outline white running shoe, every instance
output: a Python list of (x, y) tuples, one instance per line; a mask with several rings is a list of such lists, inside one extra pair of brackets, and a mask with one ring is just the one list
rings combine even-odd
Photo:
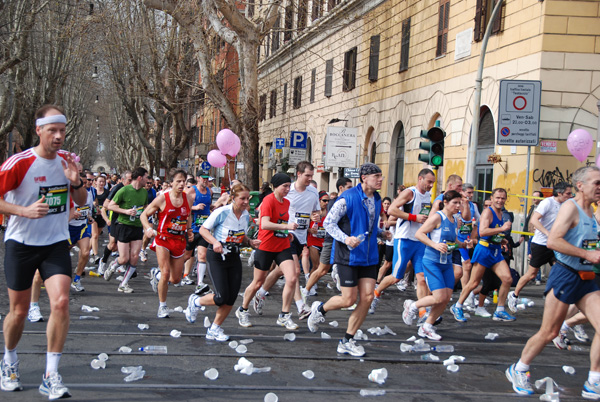
[(435, 329), (432, 326), (430, 330), (425, 329), (425, 325), (423, 325), (419, 327), (418, 331), (418, 335), (421, 337), (425, 337), (431, 340), (438, 341), (442, 339), (440, 335), (436, 333)]
[(118, 290), (118, 292), (127, 293), (132, 293), (135, 291), (127, 284), (123, 285), (119, 285)]
[(167, 306), (166, 305), (164, 306), (159, 306), (157, 314), (158, 319), (159, 318), (169, 318), (169, 310)]
[(405, 279), (403, 279), (396, 283), (396, 286), (398, 290), (403, 292), (404, 291), (407, 289), (407, 284)]
[(160, 271), (159, 268), (155, 267), (150, 270), (150, 278), (151, 276), (150, 282), (152, 289), (154, 293), (157, 293), (158, 289), (158, 284), (159, 280), (157, 279), (157, 275)]
[(365, 351), (362, 345), (357, 345), (355, 339), (351, 339), (344, 343), (341, 339), (337, 347), (337, 353), (344, 354), (349, 354), (356, 357), (361, 357), (365, 355)]
[(118, 263), (116, 259), (115, 261), (113, 261), (105, 271), (104, 274), (104, 279), (107, 281), (109, 281), (115, 272), (118, 265)]
[(106, 263), (101, 260), (100, 260), (98, 264), (98, 271), (97, 271), (99, 275), (104, 275), (106, 266)]
[(29, 309), (28, 316), (28, 320), (31, 322), (39, 322), (44, 320), (42, 315), (40, 309), (39, 305), (31, 305)]
[(325, 322), (325, 318), (319, 310), (319, 306), (320, 307), (322, 303), (318, 301), (314, 301), (311, 307), (311, 312), (308, 318), (307, 323), (309, 330), (313, 333), (317, 331), (320, 323)]
[(570, 329), (573, 333), (575, 337), (575, 338), (581, 342), (585, 343), (589, 342), (589, 337), (585, 331), (584, 327), (580, 324), (581, 325), (576, 325), (570, 328)]
[(73, 281), (71, 284), (71, 288), (78, 292), (82, 292), (86, 290), (85, 289), (81, 284), (81, 282), (80, 280), (78, 281)]
[(368, 313), (369, 314), (374, 314), (377, 307), (380, 301), (380, 297), (375, 296), (369, 308)]
[(206, 339), (209, 340), (215, 340), (220, 342), (224, 342), (228, 340), (229, 340), (229, 336), (225, 334), (223, 328), (219, 327), (218, 329), (214, 330), (210, 328), (208, 328), (206, 335)]
[(184, 311), (185, 315), (186, 318), (189, 323), (194, 323), (196, 320), (199, 309), (199, 307), (197, 307), (195, 303), (198, 298), (200, 297), (194, 294), (191, 294), (188, 299), (188, 306), (186, 310)]
[(292, 313), (291, 312), (283, 315), (280, 314), (277, 320), (277, 324), (289, 330), (294, 330), (298, 329), (298, 325), (293, 322), (291, 318), (292, 317)]
[(408, 299), (404, 301), (403, 307), (404, 309), (402, 315), (403, 320), (406, 325), (411, 326), (415, 317), (416, 317), (416, 312), (411, 310), (411, 306), (413, 302), (412, 300)]
[(484, 318), (488, 318), (492, 317), (492, 314), (487, 311), (485, 307), (477, 307), (474, 314), (477, 316)]
[(139, 254), (139, 258), (142, 262), (146, 262), (148, 260), (146, 251), (145, 250), (141, 250)]
[(507, 297), (507, 303), (508, 307), (512, 313), (516, 313), (517, 311), (518, 298), (517, 297), (514, 292), (515, 291), (510, 291)]
[(21, 391), (23, 388), (20, 381), (19, 366), (19, 361), (17, 361), (12, 364), (8, 364), (2, 359), (0, 364), (1, 372), (0, 388), (4, 391), (12, 392), (13, 391)]
[(235, 314), (239, 321), (239, 325), (243, 327), (251, 327), (252, 325), (249, 319), (249, 312), (247, 311), (243, 311), (239, 308), (237, 308)]
[(193, 285), (194, 283), (194, 281), (189, 276), (184, 276), (181, 282), (181, 284), (186, 285)]
[(258, 315), (262, 315), (264, 306), (266, 299), (264, 296), (260, 297), (257, 291), (253, 300), (253, 306), (254, 310)]
[(63, 384), (61, 375), (56, 372), (52, 372), (48, 377), (43, 376), (42, 383), (39, 387), (39, 392), (43, 395), (48, 396), (49, 400), (54, 400), (63, 398), (67, 398), (71, 396), (67, 387)]

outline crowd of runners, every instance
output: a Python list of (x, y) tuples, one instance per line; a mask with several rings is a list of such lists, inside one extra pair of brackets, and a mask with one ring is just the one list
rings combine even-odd
[[(252, 314), (262, 315), (269, 291), (281, 277), (284, 281), (280, 312), (272, 323), (294, 331), (304, 319), (309, 330), (315, 333), (329, 311), (344, 309), (350, 310), (345, 334), (337, 345), (337, 353), (360, 357), (367, 352), (354, 338), (368, 314), (375, 314), (384, 292), (404, 291), (415, 284), (416, 300), (404, 298), (402, 320), (408, 326), (416, 325), (418, 336), (438, 342), (442, 337), (436, 330), (447, 307), (455, 321), (468, 322), (466, 310), (481, 318), (500, 322), (516, 320), (520, 293), (546, 263), (552, 265), (546, 286), (544, 314), (539, 332), (529, 339), (517, 363), (506, 369), (506, 376), (517, 394), (534, 394), (527, 374), (530, 364), (548, 342), (566, 349), (570, 330), (579, 341), (590, 342), (582, 324), (600, 325), (599, 285), (598, 210), (593, 208), (600, 199), (600, 169), (585, 166), (574, 173), (572, 183), (557, 183), (552, 197), (536, 200), (527, 221), (535, 236), (514, 242), (511, 235), (512, 215), (504, 208), (508, 195), (506, 189), (494, 188), (480, 212), (473, 200), (475, 187), (453, 174), (447, 178), (445, 191), (433, 200), (431, 191), (437, 176), (427, 167), (418, 173), (415, 185), (398, 191), (394, 199), (379, 197), (383, 181), (381, 168), (370, 162), (360, 166), (358, 184), (340, 177), (333, 192), (318, 191), (311, 162), (298, 162), (293, 177), (277, 172), (263, 187), (254, 218), (250, 213), (251, 188), (236, 180), (218, 198), (213, 196), (211, 177), (203, 173), (193, 177), (183, 170), (172, 169), (164, 182), (140, 167), (111, 176), (82, 170), (75, 156), (61, 150), (65, 136), (66, 118), (60, 106), (47, 105), (36, 112), (36, 131), (41, 140), (38, 146), (8, 158), (0, 169), (0, 212), (10, 216), (5, 236), (6, 256), (4, 266), (11, 309), (4, 321), (5, 352), (1, 365), (1, 390), (10, 391), (22, 390), (17, 349), (26, 318), (33, 322), (44, 320), (38, 304), (42, 282), (48, 294), (51, 312), (47, 324), (48, 349), (46, 367), (39, 390), (51, 400), (71, 396), (57, 371), (69, 325), (69, 291), (85, 292), (82, 277), (89, 262), (99, 266), (88, 273), (110, 282), (115, 274), (122, 277), (110, 291), (127, 294), (136, 292), (129, 282), (137, 276), (138, 263), (147, 261), (148, 249), (156, 253), (158, 267), (149, 270), (150, 283), (135, 282), (135, 286), (150, 286), (158, 297), (157, 319), (169, 318), (167, 297), (170, 286), (191, 286), (184, 318), (194, 324), (201, 307), (216, 306), (215, 317), (205, 335), (208, 340), (228, 341), (222, 325), (233, 309), (240, 327), (252, 327)], [(600, 348), (595, 336), (590, 352), (591, 367), (581, 395), (588, 399), (600, 399)], [(510, 293), (513, 282), (510, 266), (512, 249), (524, 243), (529, 255), (529, 268)], [(328, 273), (334, 279), (339, 293), (327, 300), (317, 300), (317, 282)], [(253, 248), (248, 263), (254, 274), (238, 303), (243, 271), (242, 248)], [(99, 235), (106, 229), (110, 238), (103, 251), (98, 243)], [(497, 309), (488, 312), (489, 297), (497, 289)], [(69, 253), (79, 252), (74, 274)], [(453, 291), (462, 288), (455, 302), (451, 303)]]

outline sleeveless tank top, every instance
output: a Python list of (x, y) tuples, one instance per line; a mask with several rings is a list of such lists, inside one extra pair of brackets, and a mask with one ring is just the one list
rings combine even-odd
[[(446, 242), (448, 246), (448, 254), (456, 248), (456, 223), (451, 221), (442, 211), (436, 211), (441, 217), (441, 222), (439, 227), (431, 231), (428, 236), (433, 242), (438, 243)], [(440, 261), (440, 252), (428, 246), (427, 245), (423, 258), (435, 261)], [(450, 259), (449, 262), (451, 264)]]
[(165, 194), (165, 200), (166, 204), (164, 210), (158, 213), (158, 235), (166, 237), (178, 237), (185, 236), (187, 225), (187, 221), (190, 210), (184, 193), (183, 195), (184, 201), (180, 207), (174, 207), (170, 199), (170, 191)]
[[(496, 247), (500, 247), (500, 244), (505, 237), (504, 233), (499, 233), (495, 235), (487, 236), (482, 236), (479, 234), (480, 226), (478, 228), (478, 233), (481, 240), (484, 240), (490, 243), (490, 246)], [(492, 221), (489, 226), (489, 228), (500, 228), (505, 223), (502, 219), (498, 217), (492, 207), (488, 207), (491, 212), (493, 217)]]
[(201, 193), (197, 186), (193, 186), (195, 193), (194, 206), (202, 203), (206, 205), (203, 209), (197, 210), (192, 211), (192, 228), (194, 233), (198, 233), (199, 229), (206, 220), (210, 214), (210, 207), (212, 200), (211, 190), (207, 188), (205, 194)]
[[(598, 233), (597, 224), (593, 216), (589, 217), (577, 203), (575, 200), (571, 199), (567, 200), (576, 204), (579, 214), (579, 222), (577, 226), (568, 230), (564, 237), (564, 240), (573, 245), (588, 250), (595, 250), (598, 242)], [(578, 271), (592, 271), (593, 267), (592, 263), (578, 257), (568, 255), (555, 251), (555, 255), (558, 261)]]

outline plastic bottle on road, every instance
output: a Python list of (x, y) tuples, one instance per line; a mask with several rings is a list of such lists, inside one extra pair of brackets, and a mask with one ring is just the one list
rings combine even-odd
[(381, 389), (361, 389), (360, 391), (360, 395), (364, 397), (369, 396), (384, 396), (386, 392), (385, 390)]
[(454, 352), (454, 347), (451, 345), (437, 345), (439, 346), (434, 346), (432, 349), (433, 351), (445, 353), (450, 353)]
[(146, 352), (144, 353), (161, 354), (167, 354), (167, 346), (163, 345), (150, 345), (139, 348), (139, 351)]
[(412, 350), (415, 352), (426, 352), (430, 351), (430, 347), (428, 344), (424, 343), (425, 344), (415, 344)]

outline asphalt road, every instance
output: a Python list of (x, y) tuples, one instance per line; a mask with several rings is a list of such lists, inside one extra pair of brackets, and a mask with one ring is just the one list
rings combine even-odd
[[(226, 320), (223, 327), (232, 340), (252, 339), (246, 354), (239, 354), (226, 343), (206, 341), (204, 319), (214, 317), (214, 307), (200, 313), (195, 324), (189, 324), (182, 313), (173, 312), (169, 319), (157, 319), (158, 300), (145, 277), (156, 263), (156, 256), (149, 250), (149, 262), (139, 264), (139, 276), (130, 282), (135, 291), (131, 294), (117, 293), (117, 281), (87, 276), (83, 278), (84, 292), (71, 292), (71, 326), (59, 369), (75, 400), (90, 401), (224, 400), (231, 401), (262, 401), (268, 392), (276, 393), (280, 401), (362, 400), (360, 389), (386, 390), (385, 396), (373, 397), (377, 400), (428, 401), (497, 401), (512, 400), (516, 397), (503, 371), (518, 358), (525, 342), (538, 328), (541, 320), (543, 287), (530, 285), (522, 295), (535, 300), (535, 306), (518, 314), (517, 322), (500, 323), (474, 316), (468, 323), (457, 323), (447, 309), (443, 322), (437, 329), (443, 340), (438, 344), (451, 344), (455, 349), (454, 354), (466, 357), (457, 373), (448, 372), (441, 362), (451, 354), (440, 353), (440, 362), (422, 361), (419, 353), (401, 353), (399, 345), (417, 332), (415, 327), (406, 327), (401, 318), (403, 300), (416, 297), (413, 290), (402, 292), (392, 287), (383, 297), (376, 314), (368, 316), (362, 328), (370, 339), (360, 342), (368, 353), (361, 359), (336, 354), (336, 344), (344, 334), (349, 311), (334, 311), (327, 314), (327, 321), (315, 335), (309, 332), (304, 321), (300, 325), (294, 342), (284, 341), (285, 329), (274, 324), (280, 308), (281, 282), (272, 289), (262, 317), (251, 312), (252, 328), (241, 328), (233, 314)], [(580, 400), (581, 389), (589, 368), (589, 345), (573, 342), (580, 350), (562, 351), (549, 344), (530, 369), (532, 381), (550, 376), (562, 387), (561, 400)], [(45, 322), (27, 323), (19, 347), (21, 379), (25, 388), (22, 392), (0, 394), (1, 401), (44, 400), (37, 390), (45, 365)], [(175, 287), (170, 286), (168, 304), (170, 308), (185, 307), (193, 286)], [(272, 367), (270, 372), (245, 375), (235, 371), (234, 366), (242, 356), (258, 367)], [(142, 380), (126, 383), (120, 367), (142, 365), (146, 373)], [(336, 294), (328, 274), (319, 284), (318, 296), (308, 299), (323, 301)], [(366, 379), (372, 369), (386, 368), (389, 376), (382, 386)], [(8, 300), (3, 273), (0, 277), (0, 315), (4, 318), (8, 310)], [(147, 345), (167, 345), (168, 354), (154, 355), (138, 352), (138, 348)], [(95, 370), (89, 365), (101, 352), (110, 355), (105, 369)], [(367, 329), (388, 325), (397, 335), (371, 335)], [(44, 318), (49, 314), (48, 299), (43, 291), (40, 303)], [(214, 381), (205, 378), (204, 371), (216, 367), (220, 376)], [(242, 289), (249, 283), (252, 271), (245, 267)], [(575, 366), (576, 375), (566, 375), (562, 369), (563, 365)], [(98, 307), (99, 312), (87, 313), (81, 310), (82, 305)], [(488, 332), (499, 333), (495, 342), (483, 339)], [(306, 379), (301, 373), (306, 370), (314, 371), (314, 380)], [(134, 349), (130, 354), (118, 353), (122, 345)], [(182, 332), (177, 339), (169, 335), (174, 328)], [(97, 320), (79, 320), (80, 316), (98, 316)], [(149, 324), (149, 330), (138, 330), (138, 324)], [(321, 338), (321, 330), (330, 335), (331, 339)], [(588, 335), (593, 336), (593, 330), (587, 325)], [(338, 328), (327, 324), (337, 320)], [(3, 262), (4, 246), (0, 251)], [(528, 399), (539, 399), (539, 394)], [(242, 302), (239, 296), (236, 307)]]

